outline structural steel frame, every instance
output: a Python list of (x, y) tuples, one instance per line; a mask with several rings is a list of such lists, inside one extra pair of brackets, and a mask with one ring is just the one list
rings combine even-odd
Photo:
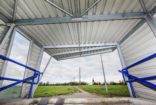
[[(34, 72), (34, 74), (32, 76), (25, 78), (21, 80), (16, 79), (7, 77), (0, 77), (0, 81), (1, 80), (16, 81), (15, 82), (5, 86), (1, 87), (0, 90), (1, 91), (5, 90), (9, 88), (17, 85), (21, 83), (27, 83), (31, 84), (31, 87), (29, 91), (29, 96), (28, 96), (30, 99), (32, 92), (32, 88), (33, 90), (32, 86), (35, 84), (38, 84), (39, 82), (40, 77), (41, 73), (37, 70), (25, 65), (14, 60), (6, 57), (2, 55), (0, 55), (0, 59), (5, 60), (6, 60), (13, 63), (25, 68), (27, 69), (25, 70), (29, 70)], [(35, 83), (35, 79), (37, 78), (37, 80)], [(31, 79), (31, 83), (30, 81)]]
[[(128, 69), (132, 68), (138, 65), (148, 61), (152, 59), (156, 58), (156, 53), (153, 54), (142, 59), (126, 67), (119, 71), (122, 73), (123, 77), (123, 78), (125, 81), (126, 82), (130, 84), (130, 86), (133, 97), (136, 97), (135, 93), (134, 88), (132, 85), (132, 82), (137, 82), (143, 84), (143, 85), (152, 89), (156, 89), (156, 84), (153, 83), (146, 80), (151, 80), (156, 79), (156, 75), (145, 77), (140, 77), (142, 78), (133, 75), (129, 73)], [(128, 77), (128, 80), (125, 79), (125, 76)]]
[[(123, 68), (127, 67), (126, 66), (125, 60), (122, 53), (120, 45), (118, 43), (117, 48), (117, 49), (120, 60), (122, 67)], [(133, 97), (133, 93), (131, 89), (132, 84), (128, 83), (127, 82), (128, 89), (131, 97)], [(128, 79), (129, 78), (125, 78), (124, 75), (122, 75), (124, 79)]]
[[(147, 23), (151, 29), (155, 36), (156, 36), (156, 21), (153, 17), (153, 16), (156, 12), (156, 5), (152, 10), (148, 11), (147, 10), (143, 0), (139, 0), (140, 2), (140, 4), (143, 10), (143, 12), (133, 13), (118, 13), (114, 14), (102, 15), (96, 16), (98, 15), (89, 16), (83, 15), (86, 13), (94, 6), (99, 2), (101, 1), (99, 0), (95, 1), (92, 5), (81, 14), (81, 16), (75, 17), (73, 17), (73, 15), (69, 17), (58, 17), (46, 18), (28, 19), (16, 19), (16, 12), (18, 1), (19, 0), (14, 0), (14, 5), (13, 15), (11, 20), (9, 19), (1, 13), (0, 14), (0, 19), (6, 24), (2, 24), (10, 27), (4, 35), (3, 40), (1, 40), (0, 48), (4, 45), (3, 43), (5, 42), (7, 38), (11, 33), (15, 27), (19, 30), (20, 30), (24, 33), (26, 33), (17, 26), (31, 25), (35, 25), (50, 24), (68, 23), (83, 22), (103, 21), (121, 20), (136, 19), (140, 19), (140, 22), (137, 23), (135, 27), (134, 27), (120, 40), (118, 44), (120, 45), (126, 40), (138, 29), (145, 23)], [(32, 38), (29, 34), (27, 34), (34, 42), (35, 43), (42, 48), (43, 46), (47, 52), (49, 53), (46, 49), (53, 48), (72, 48), (73, 46), (72, 45), (64, 46), (55, 46), (47, 45), (49, 46), (44, 46), (36, 40)], [(141, 80), (131, 75), (126, 71), (127, 72), (122, 72), (126, 75), (131, 79), (133, 78), (134, 80), (128, 82), (132, 82), (135, 80), (139, 81)], [(126, 66), (124, 60), (121, 60), (124, 68)], [(85, 47), (83, 46), (76, 46), (78, 45), (74, 46), (74, 47), (78, 48)], [(57, 9), (61, 10), (61, 8), (59, 9), (56, 4), (54, 4)], [(120, 50), (120, 59), (122, 59), (122, 55)], [(144, 83), (146, 79), (147, 78), (143, 79), (143, 83)], [(95, 45), (89, 45), (91, 46), (87, 46), (87, 47), (91, 47)], [(70, 54), (73, 54), (78, 53), (76, 52), (72, 53)], [(21, 82), (27, 82), (27, 80), (23, 81)], [(133, 95), (133, 90), (131, 92)], [(8, 79), (10, 78), (6, 78), (4, 79)], [(55, 55), (54, 53), (55, 57), (57, 54)], [(132, 87), (131, 84), (130, 87)], [(65, 12), (64, 10), (63, 12)], [(59, 55), (61, 55), (60, 53)], [(65, 55), (64, 53), (63, 55)]]

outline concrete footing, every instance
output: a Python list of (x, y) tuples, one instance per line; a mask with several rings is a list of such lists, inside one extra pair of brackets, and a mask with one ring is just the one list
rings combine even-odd
[(44, 98), (44, 100), (41, 98), (35, 98), (33, 99), (18, 99), (6, 101), (6, 100), (1, 101), (0, 105), (155, 105), (156, 101), (144, 99), (136, 98)]

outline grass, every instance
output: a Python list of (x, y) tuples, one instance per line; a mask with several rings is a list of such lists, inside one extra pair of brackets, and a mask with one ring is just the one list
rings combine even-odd
[(93, 93), (107, 97), (126, 97), (130, 96), (129, 93), (128, 89), (126, 85), (108, 85), (108, 93), (105, 92), (105, 89), (103, 85), (86, 85), (85, 87), (85, 85), (81, 87), (82, 89), (88, 92)]
[(78, 90), (74, 87), (76, 86), (38, 86), (37, 90), (35, 92), (34, 97), (50, 97), (55, 96), (68, 94), (78, 92)]
[[(103, 85), (85, 85), (81, 86), (82, 89), (90, 93), (94, 93), (98, 95), (100, 95), (106, 97), (127, 97), (129, 96), (129, 92), (127, 86), (125, 85), (108, 85), (108, 93), (105, 92), (105, 89)], [(77, 86), (38, 86), (38, 87), (35, 93), (34, 97), (49, 97), (61, 95), (71, 94), (72, 93), (79, 92), (79, 90), (75, 87)]]
[(20, 97), (21, 91), (21, 89), (22, 91), (21, 86), (14, 86), (12, 87), (7, 89), (0, 92), (0, 99), (2, 99), (5, 98), (3, 99), (8, 98), (15, 98)]

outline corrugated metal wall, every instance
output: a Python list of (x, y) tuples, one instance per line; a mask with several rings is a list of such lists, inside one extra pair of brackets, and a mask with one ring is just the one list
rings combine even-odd
[[(11, 34), (10, 37), (9, 36), (5, 43), (0, 50), (0, 54), (7, 56), (5, 55), (7, 55), (7, 51), (9, 47), (9, 44), (11, 40)], [(5, 34), (6, 33), (7, 27), (0, 27), (0, 36), (2, 39), (2, 34)], [(3, 75), (2, 68), (3, 70), (4, 61), (5, 60), (0, 60), (0, 75)]]
[[(32, 67), (33, 68), (37, 69), (38, 62), (41, 50), (41, 48), (40, 48), (35, 44), (32, 43), (30, 47), (30, 51), (29, 54), (30, 54), (28, 58), (29, 62), (28, 61), (28, 66)], [(28, 97), (29, 90), (30, 88), (30, 84), (24, 83), (23, 85), (22, 92), (21, 96), (24, 97)], [(32, 76), (34, 72), (26, 70), (25, 73), (25, 78), (28, 77)]]
[[(156, 52), (156, 38), (147, 24), (144, 24), (141, 28), (137, 30), (134, 34), (121, 44), (121, 48), (125, 61), (125, 62), (127, 66), (135, 62)], [(130, 69), (129, 70), (130, 73), (136, 76), (141, 77), (151, 76), (155, 74), (156, 74), (156, 59), (152, 59), (152, 60), (146, 62)], [(153, 90), (149, 88), (138, 83), (133, 83), (134, 89), (137, 97), (141, 97), (149, 99), (156, 99), (156, 92)], [(156, 83), (156, 80), (152, 80), (151, 82)]]

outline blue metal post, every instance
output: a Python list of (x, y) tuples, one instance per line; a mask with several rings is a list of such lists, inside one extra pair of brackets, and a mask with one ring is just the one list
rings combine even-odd
[[(30, 87), (29, 94), (28, 98), (32, 98), (32, 92), (34, 83), (34, 79), (36, 78), (32, 78), (32, 81), (30, 85), (32, 85)], [(36, 72), (34, 72), (34, 76), (36, 76)]]
[[(131, 82), (129, 77), (127, 75), (129, 83), (133, 97), (136, 97), (134, 89), (132, 82)], [(127, 69), (123, 71), (126, 72), (124, 73), (129, 74), (128, 70)]]

